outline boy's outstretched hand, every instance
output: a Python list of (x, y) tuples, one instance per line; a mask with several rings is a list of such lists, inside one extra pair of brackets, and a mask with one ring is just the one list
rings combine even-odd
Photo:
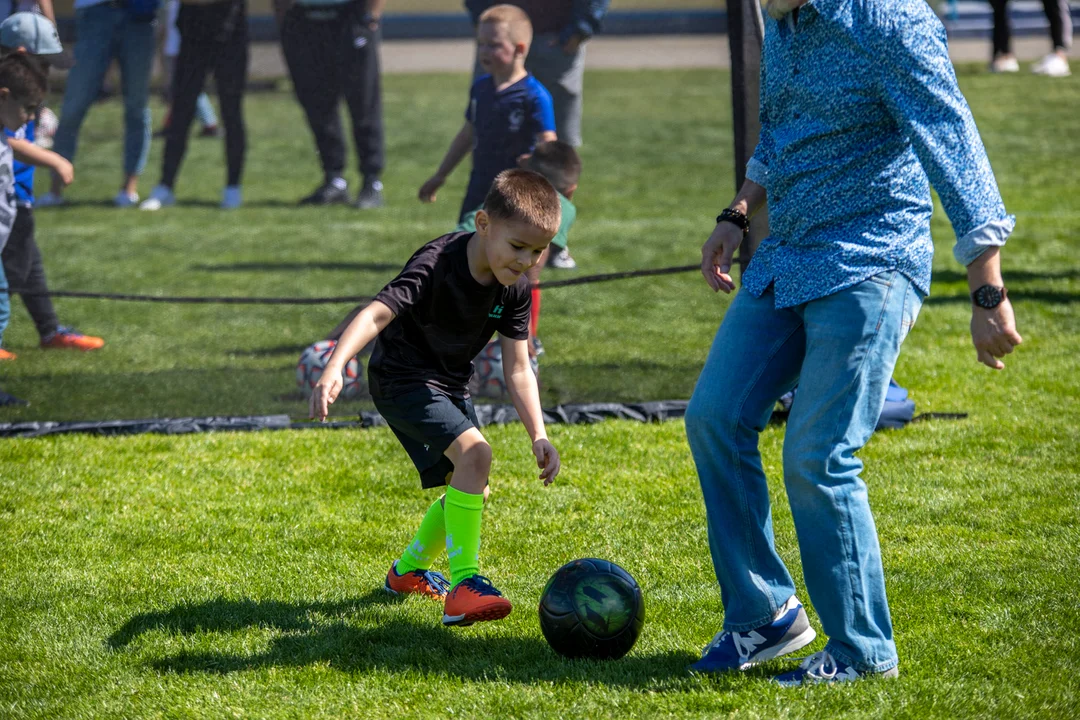
[(329, 407), (337, 398), (343, 387), (343, 379), (340, 371), (332, 372), (327, 367), (313, 390), (310, 400), (310, 418), (325, 421), (328, 414)]
[(421, 202), (427, 203), (431, 203), (435, 202), (438, 189), (445, 183), (445, 178), (435, 175), (428, 179), (422, 186), (419, 191), (418, 196)]
[(538, 467), (542, 469), (540, 477), (544, 482), (545, 486), (552, 483), (560, 470), (561, 464), (561, 460), (558, 452), (555, 448), (546, 438), (535, 440), (532, 447), (533, 452), (536, 457)]

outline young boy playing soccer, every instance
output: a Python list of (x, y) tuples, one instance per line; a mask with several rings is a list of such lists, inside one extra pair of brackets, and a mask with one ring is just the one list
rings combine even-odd
[[(480, 432), (467, 387), (474, 357), (497, 331), (500, 335), (507, 386), (513, 403), (529, 435), (543, 482), (550, 485), (560, 470), (560, 455), (547, 439), (536, 382), (529, 363), (528, 336), (530, 289), (526, 273), (537, 263), (559, 228), (561, 211), (557, 193), (546, 178), (518, 168), (498, 174), (476, 219), (476, 232), (445, 235), (419, 248), (403, 269), (348, 325), (311, 396), (311, 416), (323, 420), (342, 387), (342, 366), (370, 341), (377, 340), (369, 365), (369, 387), (376, 406), (412, 459), (425, 489), (448, 485), (445, 495), (432, 503), (411, 543), (389, 570), (384, 587), (391, 592), (418, 594), (444, 600), (444, 625), (469, 625), (479, 621), (502, 619), (511, 612), (511, 604), (478, 570), (481, 521), (492, 459), (491, 448)], [(430, 567), (444, 541), (453, 585)]]
[(517, 167), (519, 157), (531, 153), (537, 143), (557, 139), (551, 95), (524, 67), (532, 39), (532, 26), (526, 13), (515, 5), (495, 5), (481, 15), (477, 29), (478, 59), (486, 74), (478, 78), (472, 87), (464, 124), (453, 140), (436, 173), (423, 184), (419, 192), (421, 202), (435, 202), (437, 190), (445, 183), (447, 177), (467, 154), (472, 153), (473, 165), (459, 220), (482, 203), (496, 175), (505, 170)]

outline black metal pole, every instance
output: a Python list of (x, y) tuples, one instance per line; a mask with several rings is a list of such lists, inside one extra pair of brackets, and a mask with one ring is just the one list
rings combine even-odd
[[(746, 166), (756, 147), (760, 131), (759, 114), (759, 77), (764, 28), (759, 0), (729, 0), (727, 7), (728, 33), (730, 49), (735, 171), (736, 189), (744, 183)], [(750, 231), (740, 248), (738, 260), (741, 270), (745, 271), (753, 252), (762, 239), (768, 235), (767, 209), (762, 209), (752, 218)]]

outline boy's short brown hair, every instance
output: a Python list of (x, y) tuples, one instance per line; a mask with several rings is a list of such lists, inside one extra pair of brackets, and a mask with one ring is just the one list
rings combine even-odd
[(39, 103), (44, 99), (48, 85), (47, 79), (44, 73), (22, 54), (13, 54), (0, 59), (0, 88), (6, 88), (12, 97), (22, 102), (35, 102)]
[(539, 173), (549, 180), (558, 192), (564, 195), (569, 195), (578, 184), (582, 168), (582, 164), (579, 156), (573, 146), (563, 141), (555, 140), (537, 144), (533, 152), (525, 164), (526, 168)]
[(483, 208), (490, 217), (505, 220), (513, 220), (526, 223), (553, 237), (558, 232), (561, 222), (561, 205), (558, 195), (550, 182), (540, 174), (530, 170), (512, 169), (501, 172), (495, 179), (486, 197)]
[(524, 43), (526, 48), (530, 47), (533, 37), (533, 31), (531, 22), (525, 11), (515, 5), (505, 4), (500, 4), (491, 7), (480, 15), (478, 25), (487, 23), (496, 24), (505, 24), (508, 28), (510, 38), (513, 43)]

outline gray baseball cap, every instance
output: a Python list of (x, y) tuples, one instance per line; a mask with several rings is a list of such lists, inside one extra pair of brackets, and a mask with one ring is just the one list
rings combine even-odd
[(56, 28), (49, 19), (37, 13), (29, 12), (16, 12), (0, 23), (0, 45), (9, 48), (23, 47), (29, 55), (38, 56), (49, 64), (62, 69), (69, 68), (74, 64), (69, 53), (65, 52), (58, 35)]

